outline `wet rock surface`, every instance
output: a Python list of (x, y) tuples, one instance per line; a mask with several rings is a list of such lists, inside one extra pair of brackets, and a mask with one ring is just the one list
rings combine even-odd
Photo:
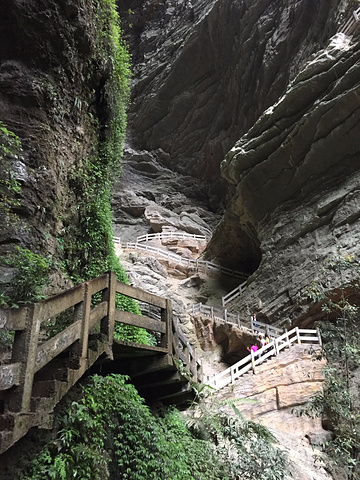
[(169, 230), (180, 231), (193, 234), (211, 236), (221, 217), (217, 212), (211, 209), (212, 199), (209, 193), (208, 182), (191, 176), (175, 173), (168, 168), (160, 164), (157, 155), (144, 151), (138, 151), (126, 146), (123, 162), (122, 175), (115, 188), (112, 204), (114, 215), (115, 235), (120, 237), (124, 242), (134, 242), (136, 237), (148, 233), (157, 233)]
[[(248, 1), (232, 0), (205, 0), (197, 1), (167, 0), (162, 2), (140, 1), (132, 3), (132, 12), (127, 20), (132, 26), (127, 30), (135, 61), (132, 100), (129, 115), (129, 138), (132, 146), (151, 151), (161, 149), (165, 154), (162, 161), (174, 170), (202, 177), (219, 179), (219, 165), (225, 155), (239, 137), (248, 130), (265, 109), (274, 103), (284, 91), (289, 79), (294, 76), (303, 62), (335, 32), (335, 21), (339, 15), (338, 2), (334, 1), (316, 3), (306, 0), (296, 2), (288, 1), (277, 4), (269, 0)], [(125, 18), (127, 5), (123, 5)]]

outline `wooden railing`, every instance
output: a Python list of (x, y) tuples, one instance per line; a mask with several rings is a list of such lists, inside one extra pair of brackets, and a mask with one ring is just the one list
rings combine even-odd
[(202, 366), (201, 362), (197, 359), (195, 351), (191, 346), (188, 340), (178, 327), (176, 322), (173, 322), (173, 333), (172, 337), (173, 345), (173, 355), (176, 360), (182, 362), (188, 369), (192, 377), (192, 381), (197, 382), (203, 381), (203, 373)]
[[(0, 366), (0, 406), (5, 415), (21, 415), (21, 421), (12, 428), (17, 431), (12, 438), (12, 444), (33, 426), (39, 425), (42, 420), (31, 405), (33, 388), (37, 373), (55, 359), (66, 351), (68, 362), (67, 366), (71, 371), (71, 378), (63, 392), (62, 396), (85, 372), (101, 355), (112, 355), (111, 349), (114, 339), (114, 327), (116, 322), (141, 327), (156, 333), (158, 345), (151, 348), (157, 352), (167, 354), (176, 359), (181, 359), (184, 363), (184, 368), (192, 373), (195, 381), (201, 380), (201, 366), (187, 340), (172, 317), (171, 301), (119, 282), (112, 271), (102, 276), (79, 285), (58, 295), (36, 304), (16, 309), (0, 310), (0, 329), (14, 331), (14, 336), (10, 362)], [(160, 320), (143, 315), (138, 315), (116, 309), (115, 300), (118, 293), (148, 304), (160, 311)], [(53, 337), (42, 342), (44, 325), (51, 319), (66, 312), (67, 326)], [(0, 445), (0, 453), (8, 446)], [(0, 441), (2, 428), (0, 417)]]
[(196, 304), (193, 304), (190, 308), (191, 313), (201, 313), (219, 321), (236, 325), (239, 328), (246, 328), (254, 333), (262, 333), (270, 338), (271, 337), (277, 338), (284, 333), (284, 330), (272, 325), (257, 321), (254, 322), (252, 318), (249, 320), (240, 319), (240, 315), (229, 312), (227, 309), (223, 309), (216, 307), (205, 305), (200, 303)]
[(240, 377), (251, 370), (255, 373), (255, 368), (268, 359), (273, 356), (277, 356), (284, 349), (295, 343), (300, 344), (317, 344), (321, 346), (322, 344), (320, 333), (318, 330), (302, 329), (296, 327), (271, 341), (271, 342), (255, 352), (252, 352), (247, 356), (227, 369), (212, 377), (209, 377), (206, 383), (213, 388), (217, 390), (231, 383), (232, 384)]
[[(181, 330), (176, 319), (173, 317), (172, 328), (173, 326), (172, 333), (172, 354), (177, 361), (181, 360), (192, 375), (192, 381), (196, 382), (202, 380), (202, 364), (196, 356), (195, 350), (191, 346), (188, 340)], [(147, 316), (156, 320), (159, 320), (160, 315), (157, 309), (154, 309), (152, 305), (139, 302), (140, 309), (144, 315), (145, 312)]]
[(351, 16), (340, 28), (340, 33), (343, 33), (347, 35), (350, 35), (354, 33), (359, 25), (360, 19), (360, 8), (357, 8), (359, 9), (353, 11)]

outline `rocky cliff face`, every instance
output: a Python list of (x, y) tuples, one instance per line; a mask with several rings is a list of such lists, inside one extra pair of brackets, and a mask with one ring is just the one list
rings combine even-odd
[(208, 178), (218, 178), (218, 167), (221, 160), (239, 137), (248, 130), (265, 109), (273, 104), (284, 91), (289, 79), (296, 73), (303, 62), (336, 31), (334, 23), (337, 2), (286, 1), (274, 3), (268, 0), (248, 1), (238, 0), (202, 0), (196, 2), (171, 0), (131, 2), (132, 13), (129, 20), (132, 24), (135, 66), (132, 99), (129, 115), (129, 137), (131, 142), (142, 149), (156, 151), (161, 161), (177, 170)]
[(331, 432), (323, 430), (320, 418), (313, 418), (298, 415), (310, 398), (321, 391), (324, 379), (322, 371), (324, 367), (324, 361), (315, 360), (316, 351), (310, 350), (304, 346), (292, 346), (290, 350), (283, 353), (257, 368), (255, 375), (251, 373), (238, 380), (235, 385), (227, 387), (219, 392), (219, 397), (224, 400), (237, 402), (237, 407), (245, 418), (255, 420), (268, 427), (287, 454), (289, 469), (292, 474), (292, 478), (299, 480), (307, 480), (311, 477), (315, 480), (323, 480), (332, 478), (327, 471), (327, 460), (321, 456), (320, 450), (316, 450), (316, 445), (321, 444), (331, 438)]
[[(244, 301), (255, 305), (261, 302), (263, 312), (270, 318), (279, 320), (284, 316), (293, 319), (306, 315), (307, 306), (302, 304), (301, 289), (319, 277), (322, 263), (327, 259), (342, 256), (356, 255), (360, 232), (359, 215), (359, 195), (360, 139), (359, 120), (360, 112), (358, 98), (360, 92), (358, 66), (360, 56), (359, 44), (340, 34), (331, 40), (328, 47), (315, 55), (293, 81), (282, 98), (262, 115), (258, 121), (227, 155), (222, 165), (222, 173), (235, 187), (224, 218), (214, 238), (210, 251), (224, 259), (223, 246), (230, 231), (234, 237), (245, 233), (260, 245), (261, 261), (259, 268), (251, 278), (249, 289), (244, 293)], [(333, 288), (339, 283), (339, 277), (333, 277), (326, 287)], [(233, 262), (236, 257), (236, 251), (227, 253), (227, 260)]]
[[(3, 256), (13, 251), (16, 245), (52, 258), (54, 265), (52, 283), (57, 289), (63, 282), (57, 262), (64, 261), (64, 248), (77, 242), (70, 230), (81, 223), (79, 212), (84, 192), (80, 179), (86, 176), (86, 162), (96, 154), (99, 142), (105, 138), (111, 114), (106, 88), (112, 70), (108, 37), (100, 37), (107, 24), (102, 15), (100, 4), (87, 0), (53, 1), (31, 0), (26, 2), (9, 0), (1, 2), (0, 29), (0, 119), (7, 128), (18, 136), (22, 148), (7, 148), (1, 152), (1, 182), (2, 205), (8, 207), (0, 213), (0, 252)], [(1, 268), (1, 284), (12, 275), (10, 268)], [(2, 130), (1, 140), (7, 145), (6, 130)], [(91, 193), (89, 181), (87, 181), (88, 197)]]
[[(318, 276), (322, 260), (341, 250), (346, 255), (354, 253), (358, 239), (357, 172), (359, 167), (358, 94), (358, 37), (335, 36), (358, 3), (349, 1), (251, 1), (205, 0), (196, 3), (174, 1), (159, 2), (132, 2), (128, 21), (132, 26), (127, 30), (134, 53), (135, 65), (129, 123), (129, 142), (132, 148), (148, 152), (163, 167), (202, 178), (205, 190), (204, 203), (212, 210), (221, 211), (224, 200), (226, 212), (206, 252), (208, 258), (253, 274), (238, 309), (246, 315), (256, 308), (270, 321), (301, 319), (309, 313), (301, 290)], [(219, 166), (225, 156), (220, 172), (226, 183), (220, 177)], [(340, 278), (332, 278), (334, 286)], [(150, 227), (146, 221), (141, 228)]]

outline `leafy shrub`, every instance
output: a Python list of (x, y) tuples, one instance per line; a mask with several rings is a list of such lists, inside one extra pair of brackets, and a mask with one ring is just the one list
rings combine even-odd
[(94, 376), (83, 392), (83, 398), (78, 402), (73, 402), (65, 413), (61, 420), (59, 434), (55, 441), (45, 447), (32, 463), (28, 472), (21, 474), (23, 479), (39, 480), (45, 478), (60, 480), (74, 478), (93, 480), (115, 478), (138, 480), (209, 480), (220, 478), (215, 473), (219, 468), (213, 446), (205, 442), (193, 438), (176, 410), (172, 410), (162, 419), (154, 417), (132, 385), (126, 383), (127, 377), (119, 375), (112, 375), (107, 377)]
[(35, 302), (45, 298), (41, 293), (47, 279), (47, 275), (51, 266), (51, 261), (38, 254), (32, 252), (28, 249), (24, 249), (20, 247), (16, 247), (16, 252), (4, 259), (2, 263), (14, 268), (15, 274), (11, 282), (12, 291), (11, 298), (4, 293), (0, 294), (0, 306), (9, 307), (9, 306), (16, 307), (19, 303), (30, 302)]
[(274, 446), (274, 439), (270, 432), (264, 426), (245, 420), (233, 402), (229, 402), (232, 412), (226, 402), (221, 402), (213, 400), (210, 404), (209, 400), (200, 403), (196, 408), (194, 417), (188, 420), (188, 427), (200, 438), (207, 439), (216, 445), (216, 452), (221, 462), (222, 468), (222, 474), (219, 478), (230, 480), (246, 479), (269, 480), (283, 480), (286, 475), (286, 458), (282, 451)]
[(28, 472), (22, 478), (26, 480), (39, 480), (46, 477), (58, 480), (73, 478), (89, 479), (160, 480), (233, 480), (252, 478), (260, 480), (280, 480), (284, 478), (285, 459), (282, 453), (271, 445), (271, 435), (265, 428), (243, 420), (240, 416), (233, 417), (219, 412), (218, 405), (205, 407), (201, 417), (206, 439), (193, 435), (187, 426), (182, 415), (175, 409), (170, 409), (163, 418), (154, 417), (132, 385), (126, 383), (127, 377), (119, 375), (112, 375), (107, 377), (94, 376), (84, 390), (82, 400), (72, 403), (61, 420), (60, 429), (57, 439), (46, 447), (33, 462)]
[[(316, 416), (321, 416), (327, 428), (333, 431), (335, 437), (324, 445), (324, 449), (330, 460), (327, 467), (336, 476), (345, 476), (352, 480), (360, 480), (360, 407), (357, 387), (352, 386), (354, 374), (360, 367), (360, 334), (359, 329), (360, 311), (355, 299), (359, 292), (360, 284), (360, 264), (354, 255), (338, 256), (327, 259), (321, 271), (320, 281), (314, 282), (305, 290), (308, 297), (317, 302), (321, 302), (323, 311), (328, 315), (329, 321), (322, 321), (319, 325), (323, 342), (323, 354), (327, 360), (327, 366), (324, 372), (326, 380), (324, 392), (316, 395), (304, 411), (307, 415)], [(337, 288), (330, 291), (326, 288), (329, 276), (336, 272), (341, 283)], [(341, 469), (342, 473), (338, 475), (337, 469)]]

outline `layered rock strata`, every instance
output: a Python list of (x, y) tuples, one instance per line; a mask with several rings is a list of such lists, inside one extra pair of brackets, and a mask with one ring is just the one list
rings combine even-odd
[(257, 367), (255, 371), (255, 376), (252, 372), (238, 379), (234, 385), (223, 389), (218, 393), (222, 399), (239, 399), (238, 408), (247, 419), (255, 419), (267, 426), (295, 436), (301, 436), (324, 433), (321, 423), (321, 419), (296, 415), (301, 412), (301, 408), (316, 394), (322, 392), (324, 379), (323, 371), (325, 364), (325, 360), (315, 360), (316, 349), (301, 345), (292, 347), (278, 356)]
[(135, 63), (131, 105), (129, 113), (129, 141), (133, 147), (154, 152), (164, 164), (175, 170), (201, 177), (219, 179), (218, 171), (219, 163), (241, 134), (245, 133), (266, 108), (273, 104), (284, 91), (290, 78), (294, 76), (303, 62), (336, 31), (335, 21), (339, 18), (339, 2), (335, 0), (314, 3), (310, 0), (275, 2), (268, 0), (247, 1), (239, 0), (203, 0), (194, 2), (186, 0), (144, 1), (131, 2), (131, 12), (128, 14), (129, 2), (121, 6), (125, 20), (123, 24), (129, 37)]
[[(208, 250), (208, 258), (254, 275), (239, 312), (248, 315), (257, 307), (269, 321), (296, 320), (308, 312), (301, 290), (314, 279), (323, 259), (337, 250), (337, 245), (345, 245), (346, 252), (353, 252), (356, 239), (350, 234), (356, 214), (357, 150), (356, 129), (357, 81), (357, 42), (339, 38), (327, 49), (330, 38), (340, 30), (358, 4), (349, 0), (316, 2), (308, 0), (276, 2), (269, 1), (205, 0), (198, 2), (171, 0), (157, 2), (138, 0), (122, 4), (123, 26), (129, 39), (134, 61), (134, 74), (128, 133), (129, 148), (125, 160), (126, 186), (120, 182), (114, 201), (117, 230), (123, 236), (156, 231), (169, 224), (181, 229), (183, 213), (195, 219), (197, 214), (212, 230), (218, 217), (205, 214), (206, 209), (221, 214), (226, 198), (226, 214)], [(227, 183), (220, 179), (219, 165), (231, 147), (242, 138), (228, 156), (222, 171)], [(169, 180), (168, 170), (183, 172), (178, 185)], [(166, 194), (153, 193), (153, 188)]]
[[(319, 277), (323, 261), (340, 257), (357, 258), (360, 235), (359, 209), (360, 125), (360, 76), (359, 72), (360, 44), (339, 33), (331, 41), (328, 47), (313, 57), (290, 85), (283, 97), (263, 114), (253, 127), (236, 144), (222, 163), (222, 174), (235, 188), (225, 214), (208, 250), (210, 256), (222, 258), (225, 263), (244, 265), (247, 261), (242, 240), (244, 234), (260, 245), (261, 262), (238, 304), (240, 311), (247, 304), (259, 309), (272, 321), (287, 319), (294, 320), (307, 315), (308, 307), (302, 289)], [(332, 289), (341, 282), (341, 276), (328, 274), (326, 287)], [(228, 237), (239, 239), (237, 245), (228, 245)]]

